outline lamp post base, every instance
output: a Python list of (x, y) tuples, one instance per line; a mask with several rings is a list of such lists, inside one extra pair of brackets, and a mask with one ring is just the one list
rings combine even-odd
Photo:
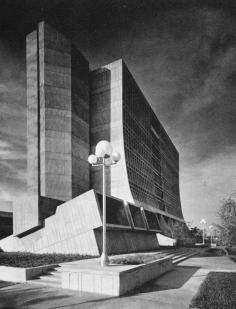
[(101, 267), (104, 267), (109, 265), (109, 259), (107, 254), (102, 253), (101, 258)]

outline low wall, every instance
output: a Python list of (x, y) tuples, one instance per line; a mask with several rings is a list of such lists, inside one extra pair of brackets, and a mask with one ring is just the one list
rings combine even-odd
[(112, 265), (102, 268), (100, 267), (99, 263), (95, 264), (89, 268), (84, 268), (84, 264), (78, 265), (77, 263), (76, 268), (69, 269), (62, 272), (62, 288), (82, 291), (116, 296), (120, 296), (137, 287), (173, 269), (172, 258), (164, 258), (157, 261), (153, 261), (147, 264), (126, 266)]
[(19, 282), (26, 282), (26, 281), (34, 278), (43, 274), (47, 273), (49, 269), (52, 269), (59, 265), (45, 265), (43, 266), (34, 267), (28, 268), (24, 268), (5, 266), (0, 266), (0, 280), (4, 281)]

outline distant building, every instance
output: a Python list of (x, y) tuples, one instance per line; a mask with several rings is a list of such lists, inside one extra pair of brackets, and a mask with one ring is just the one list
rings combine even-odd
[[(166, 235), (171, 235), (171, 222), (177, 221), (184, 222), (181, 207), (179, 192), (179, 159), (177, 151), (122, 59), (91, 72), (88, 63), (70, 40), (47, 24), (41, 21), (36, 30), (27, 36), (26, 60), (27, 66), (27, 158), (28, 186), (27, 197), (14, 206), (14, 234), (25, 241), (15, 245), (30, 251), (50, 251), (65, 252), (69, 249), (55, 249), (54, 243), (62, 241), (61, 236), (56, 236), (49, 247), (46, 225), (48, 221), (55, 224), (58, 213), (67, 208), (67, 204), (73, 204), (73, 199), (92, 189), (101, 193), (102, 176), (99, 167), (91, 168), (87, 162), (88, 154), (93, 153), (97, 143), (101, 140), (109, 140), (115, 150), (121, 153), (122, 160), (115, 166), (107, 170), (107, 192), (110, 197), (111, 208), (116, 215), (126, 217), (123, 222), (128, 231), (139, 227), (143, 231), (137, 232), (143, 241), (149, 237), (146, 231), (158, 231)], [(40, 246), (36, 244), (32, 247), (32, 240), (41, 238)], [(152, 239), (149, 243), (149, 248), (153, 247), (155, 233), (152, 233)], [(122, 225), (122, 222), (113, 218), (116, 226)], [(99, 193), (96, 198), (96, 204), (100, 203)], [(134, 237), (127, 231), (126, 238)], [(115, 232), (110, 232), (111, 238), (115, 236)], [(65, 213), (65, 220), (71, 215)], [(84, 196), (90, 196), (94, 199), (92, 193)], [(92, 226), (92, 217), (88, 226)], [(116, 207), (121, 210), (116, 213)], [(42, 238), (45, 243), (42, 247)]]

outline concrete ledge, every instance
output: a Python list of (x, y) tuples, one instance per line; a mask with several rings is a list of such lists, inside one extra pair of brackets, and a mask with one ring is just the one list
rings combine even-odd
[(145, 264), (137, 265), (110, 265), (102, 269), (98, 261), (88, 264), (82, 263), (63, 269), (62, 276), (62, 288), (103, 294), (118, 296), (124, 294), (133, 289), (169, 271), (173, 269), (172, 258), (162, 258), (162, 259)]
[(0, 266), (0, 280), (4, 281), (19, 282), (26, 282), (26, 281), (34, 278), (45, 273), (49, 270), (59, 265), (51, 264), (53, 265), (47, 265), (35, 267), (28, 268), (24, 268), (5, 266)]

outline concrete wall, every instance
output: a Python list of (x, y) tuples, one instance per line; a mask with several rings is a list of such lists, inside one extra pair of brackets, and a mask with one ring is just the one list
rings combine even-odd
[[(122, 96), (123, 90), (123, 79), (122, 75), (123, 69), (123, 61), (120, 59), (97, 70), (91, 73), (91, 153), (94, 153), (96, 144), (101, 140), (106, 139), (112, 143), (113, 150), (121, 153), (121, 159), (119, 163), (107, 169), (107, 193), (115, 197), (131, 202), (134, 202), (130, 190), (126, 167), (126, 161), (124, 149), (123, 124), (123, 100)], [(102, 174), (99, 167), (91, 167), (91, 187), (100, 192), (102, 192)]]
[[(69, 201), (62, 204), (56, 208), (56, 213), (45, 220), (43, 227), (20, 238), (12, 236), (6, 238), (0, 241), (0, 247), (5, 251), (24, 251), (42, 253), (73, 253), (88, 254), (96, 256), (100, 254), (102, 250), (102, 217), (95, 191), (91, 190)], [(119, 253), (149, 250), (154, 250), (158, 248), (158, 243), (155, 232), (142, 231), (131, 229), (131, 227), (115, 226), (108, 225), (107, 238), (107, 245), (108, 253)]]
[[(164, 214), (176, 220), (183, 221), (178, 186), (178, 153), (160, 123), (151, 107), (145, 98), (131, 74), (122, 60), (118, 60), (90, 73), (91, 111), (91, 147), (90, 152), (94, 153), (96, 144), (101, 140), (106, 139), (112, 143), (113, 150), (121, 153), (121, 159), (119, 163), (107, 169), (107, 193), (113, 196), (124, 200), (160, 214)], [(102, 175), (100, 167), (91, 167), (91, 187), (102, 193)], [(171, 162), (171, 167), (165, 163), (167, 159)], [(170, 152), (171, 159), (166, 158)], [(161, 141), (159, 141), (158, 133), (160, 135)], [(167, 196), (170, 197), (167, 202)]]
[(91, 263), (89, 268), (85, 263), (78, 264), (73, 268), (63, 269), (62, 276), (62, 286), (63, 288), (88, 292), (118, 296), (122, 295), (135, 288), (140, 286), (149, 281), (160, 276), (173, 269), (172, 261), (171, 258), (164, 258), (159, 260), (150, 262), (150, 263), (142, 265), (109, 265), (109, 267), (101, 268), (98, 263), (94, 264)]
[(58, 265), (45, 265), (43, 266), (42, 266), (27, 268), (12, 267), (6, 266), (0, 266), (0, 280), (14, 282), (25, 282), (29, 280), (33, 279), (41, 275), (45, 274), (51, 269), (52, 269)]
[(87, 160), (89, 152), (89, 105), (88, 82), (88, 63), (76, 48), (71, 44), (70, 40), (48, 25), (40, 22), (39, 27), (40, 86), (40, 155), (41, 185), (40, 195), (52, 198), (66, 201), (88, 190), (89, 188), (89, 168)]
[(71, 73), (71, 42), (61, 34), (52, 28), (47, 23), (41, 22), (38, 27), (38, 33), (39, 41), (38, 45), (39, 61), (40, 97), (40, 135), (37, 137), (40, 141), (40, 195), (61, 200), (68, 200), (72, 198), (72, 183), (71, 169), (67, 167), (71, 165)]
[(55, 214), (45, 220), (43, 227), (21, 238), (11, 236), (0, 241), (0, 246), (5, 251), (25, 251), (41, 253), (51, 253), (55, 252), (60, 253), (76, 253), (98, 255), (98, 249), (93, 229), (101, 226), (102, 223), (94, 192), (91, 190), (57, 207)]
[(69, 200), (89, 189), (89, 166), (87, 160), (89, 152), (89, 118), (88, 63), (80, 53), (64, 35), (60, 33), (44, 22), (40, 22), (36, 30), (27, 36), (26, 43), (27, 85), (27, 176), (28, 188), (26, 196), (14, 205), (14, 234), (21, 234), (42, 224), (42, 220), (46, 218), (55, 212), (55, 207), (64, 201)]
[[(134, 230), (130, 230), (114, 229), (108, 228), (107, 233), (107, 252), (110, 254), (116, 254), (128, 252), (138, 252), (143, 251), (156, 250), (160, 247), (155, 233), (149, 233), (145, 231)], [(98, 246), (99, 252), (102, 253), (102, 229), (96, 229), (94, 232)]]

